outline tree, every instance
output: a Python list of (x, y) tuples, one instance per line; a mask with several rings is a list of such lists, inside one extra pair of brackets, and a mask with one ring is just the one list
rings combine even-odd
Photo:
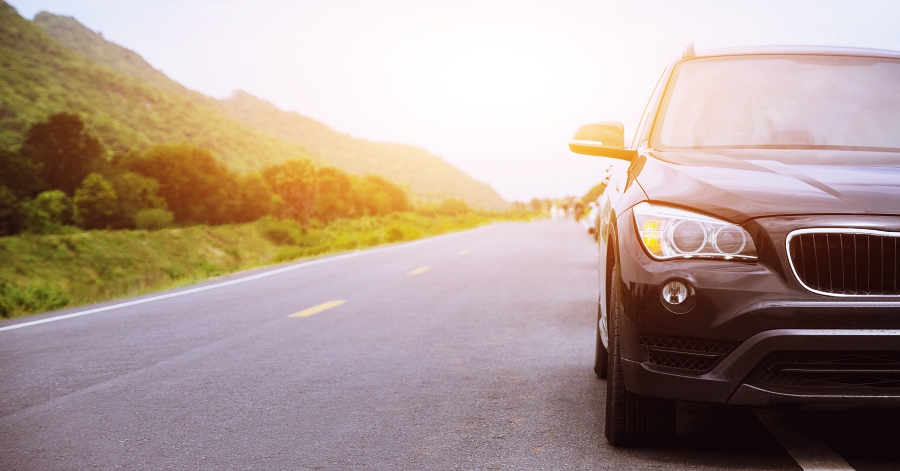
[(88, 133), (82, 121), (77, 115), (66, 113), (53, 114), (46, 122), (35, 124), (29, 129), (19, 154), (38, 168), (38, 174), (41, 180), (41, 189), (59, 189), (71, 196), (86, 176), (97, 168), (105, 159), (106, 151), (102, 143)]
[(17, 197), (14, 192), (4, 185), (0, 185), (0, 236), (5, 236), (17, 231), (16, 221), (19, 211), (19, 202)]
[(168, 209), (165, 199), (158, 195), (160, 186), (158, 181), (133, 172), (124, 172), (111, 178), (111, 182), (117, 198), (116, 226), (121, 227), (135, 227), (136, 222), (135, 217), (141, 210), (159, 209), (164, 211)]
[(251, 221), (276, 211), (280, 202), (264, 179), (257, 175), (240, 176), (228, 170), (222, 163), (218, 162), (208, 150), (183, 144), (172, 146), (156, 146), (142, 156), (126, 156), (118, 163), (121, 168), (138, 173), (159, 183), (158, 194), (164, 199), (176, 222), (184, 224), (220, 224)]
[(338, 169), (331, 167), (318, 168), (316, 175), (317, 187), (315, 205), (315, 215), (320, 219), (327, 222), (340, 217), (351, 217), (355, 215), (355, 210), (351, 190), (351, 180), (348, 174)]
[(280, 196), (283, 202), (282, 212), (283, 216), (305, 223), (312, 218), (315, 210), (316, 196), (316, 169), (309, 160), (304, 159), (300, 160), (292, 160), (266, 168), (261, 174), (274, 192)]
[(91, 173), (84, 180), (79, 188), (75, 191), (74, 204), (74, 219), (79, 226), (86, 229), (95, 229), (107, 227), (113, 223), (117, 204), (116, 194), (111, 184), (98, 173)]
[(39, 172), (39, 166), (29, 159), (18, 153), (0, 149), (0, 186), (6, 187), (9, 192), (17, 198), (31, 198), (37, 194), (42, 185), (40, 181)]
[(232, 222), (247, 222), (254, 221), (266, 215), (277, 213), (282, 203), (281, 199), (273, 193), (268, 183), (259, 174), (249, 174), (237, 179), (237, 190), (235, 195), (236, 205), (232, 213)]
[(195, 223), (218, 224), (230, 222), (233, 208), (233, 202), (237, 195), (231, 192), (237, 188), (236, 176), (215, 159), (208, 150), (184, 144), (153, 147), (142, 157), (132, 159), (127, 163), (128, 169), (160, 182), (159, 195), (164, 198), (178, 223)]
[(19, 199), (30, 195), (37, 187), (37, 168), (30, 160), (22, 158), (19, 154), (6, 150), (0, 149), (0, 236), (8, 235), (18, 231), (17, 222), (19, 214)]
[(372, 215), (381, 215), (396, 211), (405, 211), (409, 209), (409, 205), (406, 193), (401, 187), (377, 175), (367, 175), (353, 180), (353, 188), (358, 210), (361, 214)]

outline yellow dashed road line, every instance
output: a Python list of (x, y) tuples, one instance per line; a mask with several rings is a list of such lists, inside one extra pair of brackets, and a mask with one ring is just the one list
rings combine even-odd
[(431, 269), (431, 267), (429, 266), (424, 266), (415, 269), (409, 272), (408, 271), (408, 275), (418, 275), (423, 273)]
[(313, 307), (300, 311), (287, 317), (307, 317), (345, 303), (345, 300), (332, 300)]

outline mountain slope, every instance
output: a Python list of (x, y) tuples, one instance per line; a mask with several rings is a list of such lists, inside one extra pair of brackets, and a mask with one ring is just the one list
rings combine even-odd
[(176, 93), (170, 93), (155, 85), (100, 65), (65, 47), (45, 33), (41, 27), (19, 16), (13, 7), (0, 2), (0, 148), (14, 148), (21, 144), (24, 133), (31, 125), (61, 111), (77, 113), (87, 122), (97, 136), (114, 152), (141, 151), (154, 144), (185, 142), (210, 149), (233, 169), (241, 171), (256, 169), (294, 157), (319, 158), (301, 146), (275, 138), (225, 116), (211, 108)]
[[(88, 29), (73, 18), (42, 12), (35, 17), (34, 23), (68, 49), (109, 70), (153, 86), (171, 96), (200, 108), (212, 111), (285, 144), (291, 144), (310, 151), (320, 164), (332, 165), (355, 174), (378, 174), (398, 183), (407, 183), (414, 196), (425, 200), (449, 197), (461, 197), (474, 206), (499, 209), (509, 205), (489, 186), (474, 179), (442, 159), (422, 149), (400, 144), (372, 142), (354, 138), (336, 131), (321, 123), (298, 114), (282, 111), (270, 103), (239, 91), (226, 100), (219, 101), (188, 89), (154, 68), (135, 52), (106, 40), (99, 34)], [(232, 156), (217, 152), (232, 167), (241, 170), (249, 169), (244, 165), (234, 165)]]
[(42, 11), (35, 16), (33, 22), (42, 27), (44, 31), (64, 46), (78, 53), (96, 63), (119, 73), (133, 76), (167, 91), (190, 96), (199, 102), (209, 103), (217, 101), (196, 92), (192, 91), (170, 79), (162, 72), (154, 68), (135, 52), (104, 39), (102, 35), (91, 30), (73, 18)]
[(315, 152), (331, 164), (350, 172), (359, 174), (376, 173), (387, 176), (395, 181), (408, 182), (413, 193), (427, 199), (466, 195), (465, 199), (476, 206), (500, 209), (508, 204), (489, 186), (474, 179), (442, 159), (422, 149), (402, 144), (361, 140), (338, 132), (319, 122), (296, 113), (282, 111), (272, 104), (241, 91), (237, 91), (230, 97), (222, 102), (230, 116), (239, 121), (289, 142), (298, 143)]

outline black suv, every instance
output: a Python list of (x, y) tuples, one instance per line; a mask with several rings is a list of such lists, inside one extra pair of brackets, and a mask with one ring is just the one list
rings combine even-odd
[(735, 49), (694, 53), (690, 45), (681, 59), (666, 68), (644, 112), (631, 147), (625, 148), (623, 126), (612, 121), (580, 127), (569, 146), (573, 152), (630, 161), (622, 185), (610, 185), (600, 202), (599, 238), (600, 288), (595, 372), (607, 381), (606, 436), (612, 445), (657, 445), (675, 434), (675, 400), (758, 407), (791, 405), (900, 406), (900, 52), (812, 47)]

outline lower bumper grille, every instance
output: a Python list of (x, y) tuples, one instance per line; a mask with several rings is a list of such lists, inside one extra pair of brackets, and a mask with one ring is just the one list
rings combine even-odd
[(733, 349), (732, 345), (690, 340), (670, 339), (655, 337), (641, 337), (641, 344), (647, 346), (649, 351), (648, 362), (656, 366), (686, 370), (697, 372), (709, 370), (723, 357)]
[(900, 352), (778, 352), (767, 357), (757, 368), (751, 376), (751, 381), (776, 386), (800, 388), (881, 389), (900, 389)]

